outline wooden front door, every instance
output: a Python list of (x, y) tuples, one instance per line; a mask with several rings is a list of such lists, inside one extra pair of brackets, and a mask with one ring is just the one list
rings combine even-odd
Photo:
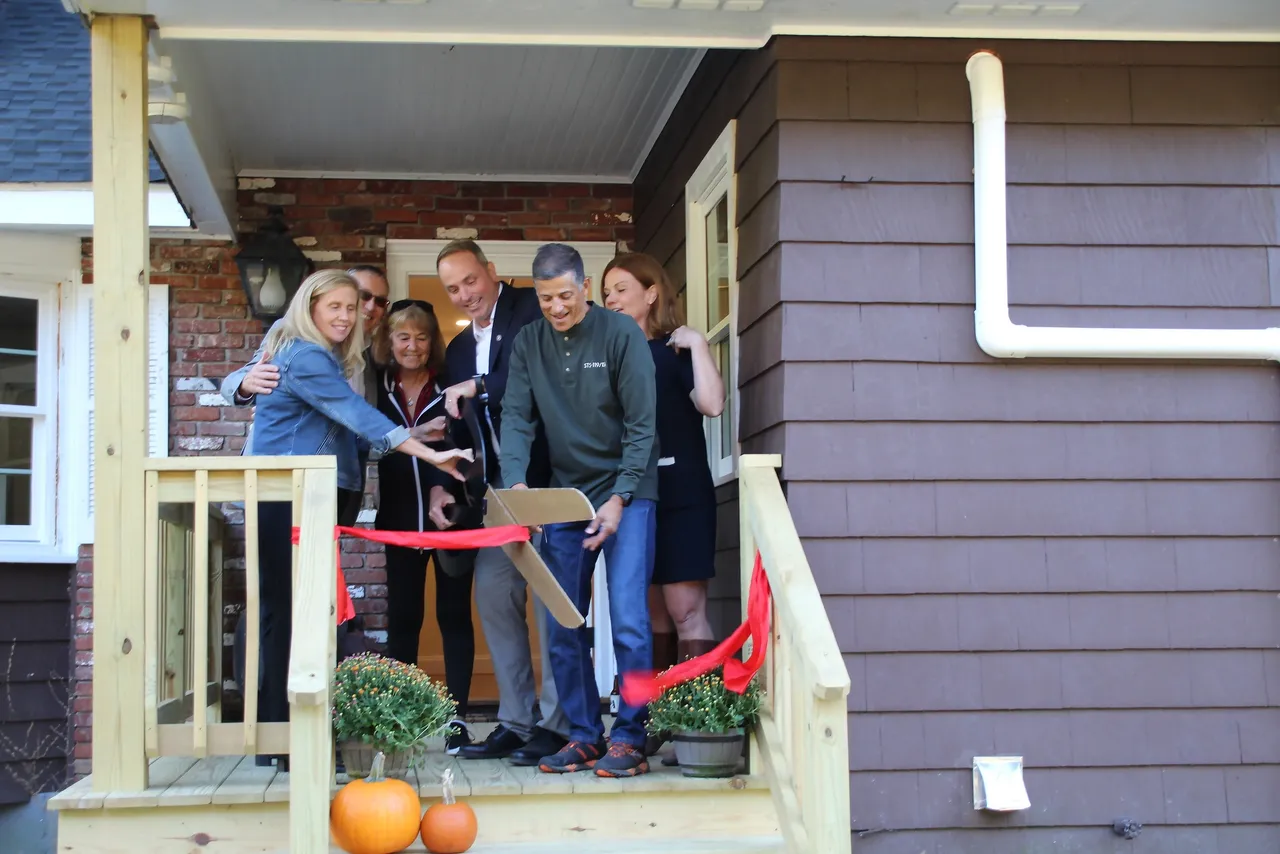
[[(443, 685), (445, 676), (442, 640), (435, 616), (436, 590), (433, 558), (428, 568), (428, 578), (426, 586), (424, 619), (418, 647), (418, 667)], [(473, 596), (471, 605), (476, 647), (476, 653), (470, 700), (471, 704), (498, 702), (498, 693), (493, 664)], [(541, 666), (540, 645), (535, 621), (532, 596), (530, 596), (527, 611), (535, 689), (541, 684)]]

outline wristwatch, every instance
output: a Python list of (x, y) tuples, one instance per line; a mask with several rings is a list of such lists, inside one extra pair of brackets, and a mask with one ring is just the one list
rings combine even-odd
[(627, 507), (632, 503), (633, 495), (629, 491), (624, 493), (614, 493), (614, 495), (621, 499), (622, 507)]
[(476, 374), (471, 378), (476, 388), (476, 393), (478, 397), (484, 397), (487, 391), (485, 381), (485, 374)]

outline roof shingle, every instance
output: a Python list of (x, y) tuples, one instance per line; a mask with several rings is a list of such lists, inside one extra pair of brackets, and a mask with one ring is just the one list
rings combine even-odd
[[(88, 183), (92, 181), (90, 74), (90, 38), (77, 16), (67, 13), (59, 0), (0, 0), (0, 127), (0, 183)], [(164, 181), (164, 175), (153, 154), (150, 158), (150, 181)]]

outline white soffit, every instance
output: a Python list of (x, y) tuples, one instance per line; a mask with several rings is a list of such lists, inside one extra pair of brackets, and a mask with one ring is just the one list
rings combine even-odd
[[(58, 231), (87, 231), (93, 227), (94, 201), (92, 188), (88, 185), (44, 184), (0, 184), (0, 229), (7, 228)], [(148, 210), (148, 222), (152, 229), (176, 230), (186, 233), (192, 232), (190, 220), (170, 187), (164, 184), (154, 184), (149, 187)]]
[(969, 37), (1231, 41), (1280, 41), (1280, 2), (1270, 0), (1048, 0), (1043, 2), (927, 0), (644, 0), (215, 0), (66, 0), (86, 11), (153, 15), (165, 38), (200, 39), (245, 39), (517, 44), (641, 45), (673, 47), (759, 47), (774, 35)]
[(703, 55), (703, 50), (655, 48), (269, 42), (243, 41), (169, 41), (165, 44), (186, 78), (197, 78), (203, 92), (193, 111), (208, 110), (239, 176), (346, 175), (531, 180), (631, 181)]

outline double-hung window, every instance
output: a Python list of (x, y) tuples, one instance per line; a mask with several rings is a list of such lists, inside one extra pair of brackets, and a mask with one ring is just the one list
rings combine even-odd
[(690, 326), (707, 335), (713, 358), (724, 381), (727, 398), (722, 415), (706, 420), (709, 460), (712, 473), (718, 484), (730, 480), (736, 475), (738, 398), (737, 389), (737, 339), (736, 335), (737, 275), (736, 183), (734, 145), (736, 122), (731, 121), (714, 144), (686, 185), (686, 291), (682, 294)]
[(55, 522), (55, 478), (57, 458), (57, 391), (58, 369), (57, 297), (56, 289), (7, 281), (0, 285), (0, 542), (38, 543), (52, 541)]

